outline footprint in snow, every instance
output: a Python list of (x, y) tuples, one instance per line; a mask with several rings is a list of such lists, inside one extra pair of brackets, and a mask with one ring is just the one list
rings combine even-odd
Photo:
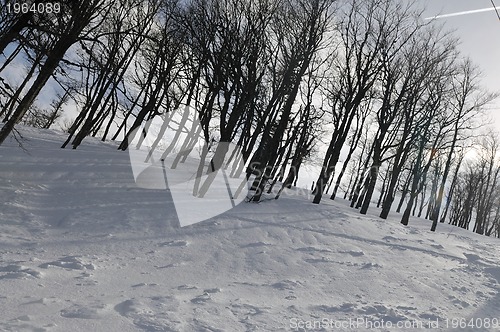
[(131, 320), (136, 327), (146, 331), (176, 331), (180, 330), (178, 324), (180, 323), (175, 314), (178, 309), (179, 303), (175, 298), (168, 296), (156, 296), (158, 297), (144, 298), (140, 301), (135, 299), (126, 300), (114, 306), (114, 309), (118, 314)]
[(351, 255), (351, 256), (356, 257), (364, 256), (364, 252), (362, 251), (339, 251), (339, 253)]
[(159, 285), (155, 283), (147, 283), (141, 282), (143, 283), (140, 283), (132, 285), (131, 284), (131, 288), (135, 288), (148, 287), (155, 287)]
[(91, 278), (93, 275), (90, 273), (86, 272), (82, 272), (79, 276), (75, 277), (75, 279), (79, 279), (84, 280), (88, 278)]
[(5, 274), (1, 275), (0, 274), (0, 279), (28, 279), (37, 278), (37, 279), (41, 278), (42, 274), (39, 272), (24, 266), (20, 265), (12, 264), (13, 265), (9, 265), (2, 267), (0, 267), (0, 272), (2, 272)]
[(471, 305), (468, 302), (461, 300), (453, 296), (448, 297), (452, 300), (452, 302), (455, 306), (456, 307), (462, 309), (468, 308)]
[(184, 262), (176, 262), (174, 263), (168, 264), (163, 266), (159, 266), (155, 265), (154, 267), (158, 269), (162, 269), (173, 268), (185, 265), (187, 264)]
[(47, 269), (50, 267), (58, 267), (70, 270), (95, 270), (95, 266), (91, 263), (87, 264), (83, 263), (79, 257), (80, 256), (67, 256), (55, 261), (46, 263), (39, 265), (39, 267)]
[(61, 300), (55, 297), (51, 297), (47, 298), (40, 298), (36, 300), (34, 300), (27, 302), (21, 304), (23, 305), (46, 305), (57, 304), (62, 302)]
[(165, 243), (160, 243), (159, 246), (163, 247), (167, 246), (168, 247), (187, 247), (189, 243), (190, 242), (188, 242), (184, 240), (172, 240), (174, 241), (163, 242)]
[(213, 294), (218, 293), (222, 292), (221, 291), (221, 289), (219, 288), (213, 288), (209, 289), (205, 289), (204, 292), (205, 293)]
[(205, 292), (205, 293), (196, 297), (192, 299), (191, 300), (192, 303), (197, 304), (203, 304), (211, 300), (211, 296), (209, 293)]
[(245, 245), (241, 245), (240, 248), (248, 248), (257, 247), (266, 246), (270, 246), (271, 244), (265, 242), (259, 241), (260, 242), (250, 243)]
[(78, 305), (74, 305), (68, 308), (61, 310), (60, 313), (61, 316), (67, 318), (91, 319), (98, 319), (103, 318), (106, 310), (106, 304), (97, 304), (89, 306)]
[(42, 327), (29, 323), (29, 322), (33, 320), (33, 317), (29, 315), (23, 315), (5, 322), (0, 322), (0, 331), (23, 331), (46, 332), (52, 329), (51, 328), (55, 327), (56, 325), (52, 323), (45, 325)]
[(135, 288), (147, 286), (147, 284), (145, 283), (138, 283), (140, 284), (135, 284), (130, 287)]
[(310, 246), (311, 247), (307, 247), (297, 248), (296, 251), (307, 252), (311, 253), (316, 252), (329, 253), (333, 252), (332, 251), (328, 249), (324, 249)]
[(469, 292), (470, 290), (464, 286), (460, 287), (457, 287), (453, 286), (452, 289), (453, 291), (460, 292), (465, 294)]
[(253, 316), (268, 312), (269, 307), (260, 307), (248, 304), (243, 304), (233, 303), (235, 304), (231, 304), (230, 311), (236, 316), (245, 316), (243, 317)]
[(194, 290), (198, 289), (198, 287), (191, 285), (181, 285), (176, 288), (179, 290)]
[(376, 263), (373, 263), (369, 262), (371, 263), (366, 263), (362, 265), (361, 269), (368, 269), (377, 268), (381, 268), (382, 266)]
[(87, 280), (83, 282), (76, 283), (76, 286), (96, 286), (99, 282), (96, 280)]
[(404, 321), (408, 320), (408, 317), (402, 313), (397, 309), (388, 307), (382, 304), (376, 304), (371, 306), (365, 306), (357, 310), (357, 313), (364, 315), (372, 316), (374, 319), (372, 320), (379, 320), (390, 321), (396, 323), (400, 321)]
[(144, 305), (140, 302), (134, 299), (130, 299), (122, 302), (116, 305), (115, 304), (114, 310), (120, 314), (121, 315), (127, 317), (133, 314), (136, 314), (141, 313), (142, 309)]
[(167, 295), (168, 296), (154, 296), (148, 299), (149, 303), (149, 305), (153, 308), (158, 308), (158, 310), (160, 310), (164, 312), (178, 312), (180, 303), (176, 297)]
[(166, 312), (174, 312), (178, 311), (179, 301), (175, 298), (171, 296), (157, 296), (149, 298), (144, 298), (140, 301), (136, 299), (129, 299), (122, 302), (114, 306), (114, 310), (121, 315), (127, 317), (139, 316), (145, 314), (151, 314), (157, 311)]
[(305, 259), (304, 261), (308, 263), (314, 264), (319, 263), (333, 263), (335, 262), (326, 257), (322, 257), (320, 258), (313, 258)]
[(343, 312), (345, 313), (349, 312), (353, 312), (356, 308), (356, 304), (350, 303), (345, 303), (339, 306), (334, 306), (322, 305), (314, 307), (314, 309), (327, 313)]
[(418, 308), (411, 306), (400, 306), (402, 305), (395, 307), (400, 310), (410, 311), (414, 311), (418, 309)]
[(284, 280), (279, 282), (278, 282), (271, 285), (270, 286), (276, 289), (281, 290), (292, 290), (298, 287), (299, 286), (301, 286), (301, 283), (295, 281), (289, 280)]

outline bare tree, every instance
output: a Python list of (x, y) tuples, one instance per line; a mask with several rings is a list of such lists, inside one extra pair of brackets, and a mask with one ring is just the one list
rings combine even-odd
[(338, 71), (334, 76), (337, 82), (333, 85), (327, 98), (331, 100), (333, 119), (333, 133), (324, 159), (323, 166), (315, 186), (313, 203), (319, 204), (325, 188), (338, 162), (340, 153), (346, 141), (352, 124), (359, 115), (359, 107), (377, 80), (383, 68), (381, 60), (383, 55), (388, 59), (392, 59), (402, 45), (415, 31), (414, 18), (416, 14), (412, 5), (405, 5), (389, 0), (372, 0), (365, 2), (351, 1), (341, 20), (340, 27), (341, 49), (338, 59), (334, 66)]
[(298, 0), (284, 4), (274, 22), (273, 33), (277, 41), (280, 64), (271, 75), (276, 76), (279, 80), (275, 80), (277, 89), (273, 89), (273, 94), (267, 107), (269, 114), (273, 113), (269, 122), (265, 127), (261, 141), (255, 155), (255, 162), (251, 163), (252, 167), (258, 174), (252, 186), (255, 193), (252, 200), (259, 201), (267, 181), (271, 178), (271, 173), (278, 156), (278, 147), (288, 127), (294, 105), (302, 80), (316, 53), (325, 45), (324, 40), (325, 35), (330, 29), (332, 10), (332, 2), (325, 0), (304, 1)]
[(452, 96), (449, 105), (453, 121), (453, 132), (446, 162), (442, 174), (439, 188), (437, 192), (436, 197), (431, 216), (432, 224), (431, 231), (435, 231), (438, 221), (446, 183), (450, 172), (453, 158), (458, 143), (461, 136), (464, 132), (477, 126), (477, 119), (485, 106), (496, 98), (495, 94), (484, 92), (479, 85), (480, 72), (472, 63), (470, 59), (466, 59), (459, 65), (457, 75), (453, 75)]
[[(165, 7), (160, 7), (164, 14), (157, 30), (150, 32), (148, 40), (145, 40), (142, 45), (136, 66), (143, 68), (137, 74), (136, 82), (141, 92), (139, 95), (144, 91), (144, 99), (141, 107), (118, 149), (122, 150), (126, 150), (130, 142), (134, 139), (133, 135), (144, 121), (148, 121), (160, 113), (161, 105), (165, 99), (168, 104), (164, 108), (166, 112), (171, 112), (179, 107), (185, 91), (179, 91), (176, 85), (181, 81), (180, 76), (182, 72), (185, 68), (182, 57), (184, 50), (185, 40), (186, 34), (179, 21), (182, 13), (177, 2), (165, 2)], [(143, 82), (140, 77), (147, 77)]]
[(73, 44), (84, 36), (88, 31), (88, 27), (103, 4), (100, 0), (84, 0), (79, 2), (69, 1), (61, 2), (62, 7), (60, 14), (56, 15), (57, 23), (54, 28), (46, 32), (57, 38), (52, 49), (48, 51), (44, 62), (40, 69), (36, 78), (29, 89), (25, 94), (10, 118), (5, 124), (0, 131), (0, 143), (1, 145), (11, 132), (17, 122), (19, 122), (29, 109), (44, 86), (52, 75), (67, 51)]
[(91, 65), (97, 69), (93, 72), (89, 72), (87, 85), (92, 87), (86, 91), (84, 104), (68, 138), (63, 145), (64, 148), (74, 135), (72, 143), (73, 149), (77, 148), (85, 137), (89, 135), (102, 118), (108, 116), (110, 103), (124, 77), (136, 54), (152, 29), (154, 20), (158, 11), (158, 1), (150, 1), (146, 3), (141, 0), (121, 1), (114, 5), (114, 9), (101, 26), (102, 31), (99, 31), (90, 45), (80, 44), (89, 57)]
[(428, 130), (435, 118), (441, 101), (439, 91), (429, 89), (435, 81), (441, 82), (445, 78), (449, 78), (448, 68), (450, 63), (454, 58), (456, 41), (430, 26), (411, 39), (407, 45), (403, 48), (405, 65), (407, 72), (401, 82), (401, 87), (398, 96), (392, 104), (392, 110), (398, 113), (386, 114), (382, 117), (386, 123), (393, 117), (402, 117), (401, 121), (398, 126), (393, 127), (391, 131), (398, 131), (392, 156), (393, 160), (390, 180), (387, 194), (380, 216), (384, 220), (388, 215), (395, 197), (396, 186), (412, 151), (420, 139), (426, 139), (420, 135)]

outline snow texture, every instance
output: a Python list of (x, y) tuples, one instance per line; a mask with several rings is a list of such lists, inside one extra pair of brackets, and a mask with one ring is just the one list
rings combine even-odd
[[(388, 220), (380, 220), (374, 207), (364, 217), (342, 200), (326, 200), (317, 206), (297, 191), (288, 191), (278, 200), (268, 200), (260, 204), (243, 203), (220, 215), (199, 224), (180, 228), (168, 190), (139, 188), (135, 183), (127, 154), (116, 150), (116, 146), (91, 140), (77, 150), (60, 149), (63, 133), (22, 128), (24, 152), (13, 139), (0, 148), (0, 331), (328, 331), (333, 330), (356, 331), (452, 331), (451, 322), (474, 319), (476, 323), (500, 319), (500, 241), (441, 224), (435, 233), (429, 231), (429, 221), (412, 217), (408, 228), (398, 223), (398, 214), (392, 213)], [(376, 325), (338, 328), (317, 324), (325, 319), (331, 322), (363, 321)], [(454, 330), (495, 331), (499, 328), (475, 325)], [(396, 324), (412, 323), (421, 325), (403, 329)]]

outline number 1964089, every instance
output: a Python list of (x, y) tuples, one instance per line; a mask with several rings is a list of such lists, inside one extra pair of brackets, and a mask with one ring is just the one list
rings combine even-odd
[(13, 3), (7, 3), (6, 5), (8, 13), (20, 14), (35, 13), (46, 13), (48, 14), (55, 13), (57, 14), (61, 12), (61, 6), (59, 2), (52, 2), (32, 3), (32, 4), (25, 2), (15, 2)]

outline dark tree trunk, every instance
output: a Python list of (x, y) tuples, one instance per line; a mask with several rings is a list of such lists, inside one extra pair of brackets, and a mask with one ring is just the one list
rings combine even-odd
[(37, 77), (28, 91), (23, 98), (10, 118), (0, 130), (0, 145), (2, 144), (14, 128), (15, 124), (21, 120), (40, 92), (54, 72), (69, 47), (76, 41), (78, 34), (73, 34), (69, 36), (62, 37), (55, 45), (49, 56), (48, 56)]

